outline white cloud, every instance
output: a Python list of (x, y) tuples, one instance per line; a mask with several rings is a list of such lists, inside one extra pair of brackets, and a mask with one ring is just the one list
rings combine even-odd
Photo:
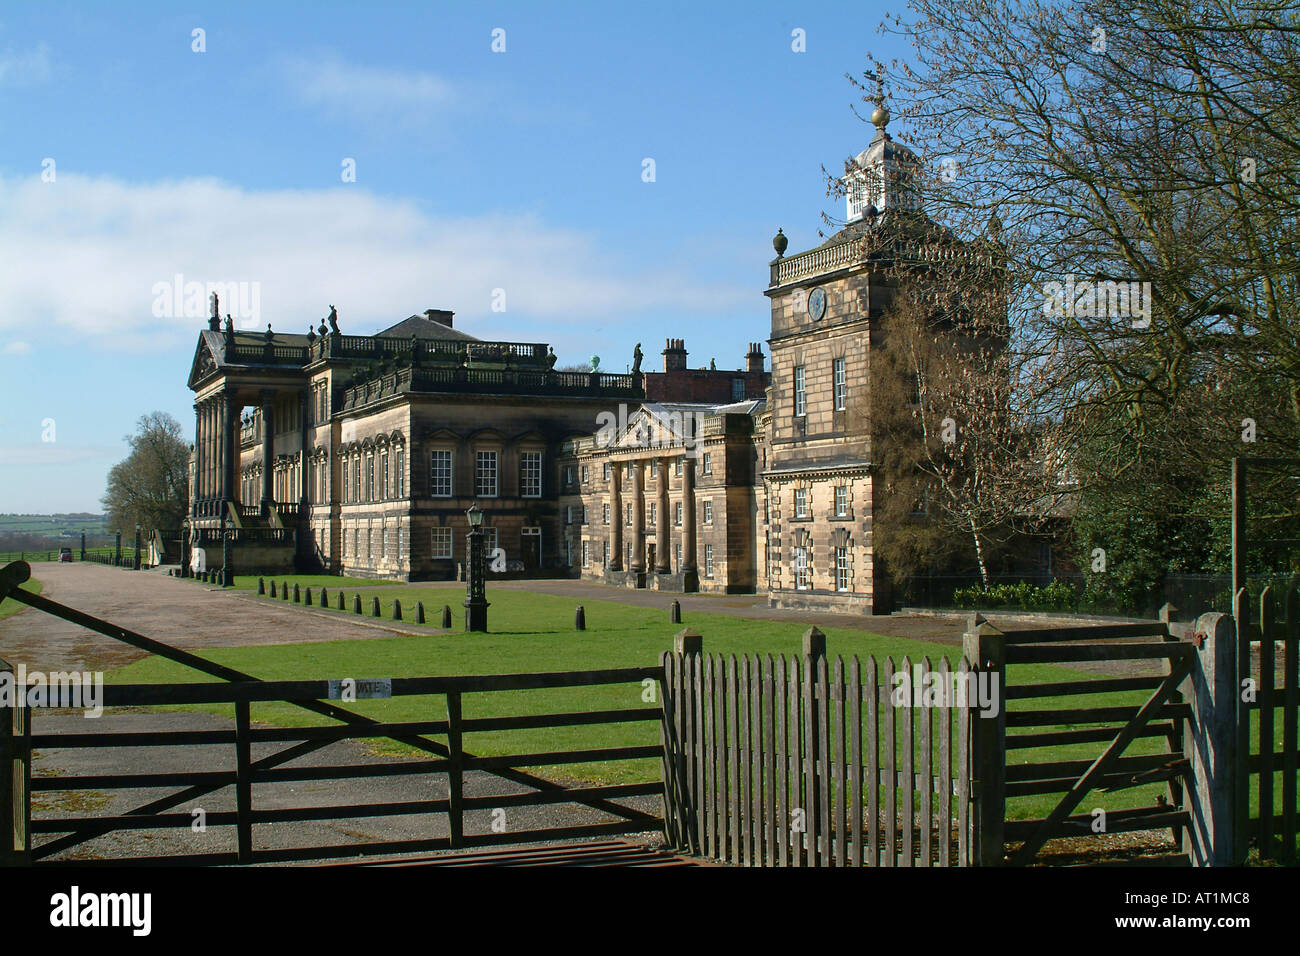
[[(92, 178), (61, 170), (54, 184), (35, 178), (0, 180), (0, 321), (0, 331), (52, 327), (133, 351), (155, 349), (187, 339), (202, 325), (202, 317), (154, 318), (154, 286), (182, 273), (186, 281), (259, 283), (261, 324), (302, 333), (335, 303), (343, 330), (364, 333), (432, 307), (457, 311), (457, 326), (483, 336), (540, 325), (533, 339), (546, 339), (549, 329), (583, 330), (669, 315), (684, 326), (755, 305), (753, 289), (698, 280), (683, 269), (628, 267), (597, 235), (551, 226), (530, 215), (436, 216), (413, 201), (375, 196), (354, 185), (318, 190), (248, 190), (210, 179), (135, 184), (108, 177)], [(505, 289), (507, 312), (494, 314), (490, 306), (494, 289)]]
[(47, 45), (41, 43), (34, 50), (23, 52), (16, 52), (10, 47), (0, 53), (0, 85), (17, 86), (28, 86), (43, 82), (49, 78), (51, 70)]
[(452, 84), (438, 76), (426, 72), (397, 70), (351, 64), (330, 57), (319, 60), (294, 58), (283, 61), (284, 76), (292, 92), (304, 103), (324, 109), (369, 118), (394, 118), (427, 119), (430, 113), (453, 107), (460, 103), (461, 96)]
[(25, 355), (30, 354), (32, 350), (30, 345), (26, 342), (20, 341), (15, 341), (7, 344), (0, 350), (0, 354), (13, 355)]

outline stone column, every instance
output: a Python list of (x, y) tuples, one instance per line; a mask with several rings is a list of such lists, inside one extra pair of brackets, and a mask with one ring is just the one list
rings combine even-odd
[(669, 512), (669, 486), (670, 476), (669, 459), (661, 457), (658, 461), (658, 475), (657, 500), (658, 518), (656, 532), (656, 566), (654, 570), (661, 575), (671, 573), (672, 567), (671, 544), (671, 524)]
[(262, 392), (262, 464), (263, 468), (261, 506), (263, 517), (269, 517), (274, 498), (273, 493), (274, 449), (273, 447), (274, 391), (267, 390)]
[(235, 491), (238, 472), (238, 446), (239, 411), (232, 394), (226, 393), (222, 402), (223, 428), (222, 434), (223, 444), (224, 467), (222, 476), (223, 484), (222, 497), (224, 501), (233, 501), (236, 496)]
[(299, 476), (299, 500), (305, 516), (308, 499), (308, 466), (309, 450), (311, 442), (308, 413), (309, 409), (309, 391), (304, 388), (299, 391), (301, 446)]
[(198, 504), (202, 496), (203, 473), (204, 463), (203, 436), (203, 406), (201, 402), (195, 402), (196, 423), (194, 447), (195, 452), (193, 498), (191, 505), (191, 514), (198, 516)]
[(632, 487), (631, 498), (633, 521), (633, 549), (629, 571), (639, 574), (645, 573), (645, 532), (643, 490), (644, 481), (643, 476), (644, 462), (635, 459), (632, 463)]
[(682, 567), (684, 589), (691, 590), (698, 588), (695, 491), (695, 471), (696, 459), (690, 455), (685, 455), (683, 467), (683, 544)]
[(623, 571), (623, 513), (621, 487), (621, 481), (623, 462), (613, 461), (611, 465), (611, 485), (610, 489), (611, 509), (610, 542), (610, 558), (608, 571)]

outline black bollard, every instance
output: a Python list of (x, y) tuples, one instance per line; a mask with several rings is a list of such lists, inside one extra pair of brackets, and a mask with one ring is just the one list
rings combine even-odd
[(281, 599), (285, 601), (289, 601), (289, 587), (287, 582), (283, 581), (281, 583)]
[(265, 595), (266, 591), (265, 582), (263, 578), (259, 577), (257, 595)]
[(585, 610), (583, 606), (578, 606), (575, 613), (575, 630), (586, 630), (585, 614)]
[(323, 608), (328, 608), (328, 597), (327, 588), (322, 587), (320, 593), (320, 606)]
[(379, 598), (376, 596), (372, 596), (372, 616), (376, 618), (381, 617), (381, 611)]
[(345, 610), (345, 597), (344, 593), (341, 589), (338, 594), (337, 604), (338, 610), (342, 611)]
[(304, 606), (312, 606), (312, 596), (310, 587), (305, 589)]
[(360, 615), (363, 613), (361, 599), (359, 594), (354, 594), (353, 605), (353, 613)]
[(293, 587), (293, 599), (294, 603), (301, 603), (301, 597), (299, 585), (296, 581)]
[(679, 600), (674, 600), (671, 605), (670, 610), (670, 623), (676, 624), (681, 623), (681, 608)]
[(422, 602), (417, 602), (416, 615), (417, 613), (416, 623), (421, 624), (425, 624), (426, 620), (424, 607)]
[(395, 599), (393, 607), (393, 620), (398, 621), (402, 620), (402, 613), (400, 599)]
[(276, 583), (272, 579), (270, 586), (270, 594), (269, 596), (273, 598), (277, 597)]
[(442, 629), (450, 629), (452, 625), (452, 619), (450, 605), (445, 605), (442, 611), (441, 624)]

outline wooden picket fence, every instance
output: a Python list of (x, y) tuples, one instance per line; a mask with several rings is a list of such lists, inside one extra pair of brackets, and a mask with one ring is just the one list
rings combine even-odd
[(943, 659), (935, 669), (928, 662), (826, 659), (824, 636), (814, 628), (805, 634), (802, 658), (704, 655), (698, 635), (682, 633), (673, 652), (663, 654), (665, 829), (669, 842), (682, 851), (730, 863), (757, 866), (950, 866), (971, 864), (970, 714), (950, 693), (943, 704), (894, 706), (894, 674), (905, 670), (922, 688), (932, 678), (948, 689), (971, 672), (964, 660), (955, 673)]
[[(1245, 756), (1245, 769), (1238, 774), (1237, 801), (1237, 861), (1245, 861), (1253, 842), (1260, 859), (1295, 864), (1297, 857), (1297, 805), (1300, 709), (1300, 593), (1294, 587), (1266, 588), (1260, 596), (1254, 624), (1246, 591), (1239, 590), (1234, 600), (1234, 614), (1238, 634), (1246, 636), (1237, 643), (1237, 673), (1254, 683), (1243, 692), (1236, 726), (1238, 753)], [(1258, 657), (1251, 650), (1258, 646)]]

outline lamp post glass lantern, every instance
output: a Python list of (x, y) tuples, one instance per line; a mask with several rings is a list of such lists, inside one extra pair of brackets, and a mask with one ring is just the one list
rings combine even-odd
[(485, 598), (485, 587), (486, 567), (482, 526), (483, 512), (474, 504), (466, 513), (470, 530), (467, 536), (467, 597), (465, 603), (465, 632), (487, 632), (487, 609), (489, 605)]

